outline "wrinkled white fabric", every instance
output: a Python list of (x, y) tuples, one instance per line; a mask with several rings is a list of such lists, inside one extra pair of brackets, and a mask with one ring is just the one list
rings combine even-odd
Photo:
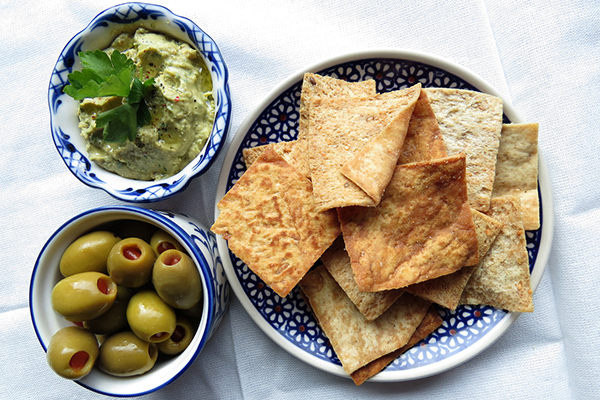
[[(192, 19), (218, 43), (229, 69), (234, 109), (230, 141), (244, 119), (276, 85), (293, 73), (333, 56), (366, 49), (389, 48), (418, 50), (449, 59), (473, 71), (499, 90), (527, 122), (540, 122), (540, 148), (549, 170), (555, 206), (554, 242), (549, 262), (534, 298), (535, 313), (522, 315), (495, 344), (468, 362), (437, 376), (409, 382), (386, 383), (368, 382), (357, 388), (351, 380), (324, 373), (293, 357), (269, 339), (252, 320), (234, 297), (225, 320), (192, 367), (179, 379), (160, 391), (142, 397), (146, 399), (326, 399), (445, 398), (478, 399), (592, 399), (600, 393), (600, 322), (595, 313), (599, 308), (600, 262), (596, 253), (600, 246), (600, 162), (599, 107), (600, 5), (587, 1), (503, 1), (467, 0), (463, 2), (375, 0), (334, 0), (180, 1), (156, 1), (175, 13)], [(120, 203), (102, 191), (84, 186), (66, 168), (55, 149), (50, 135), (47, 90), (51, 72), (61, 50), (73, 35), (84, 28), (95, 15), (118, 2), (103, 0), (65, 0), (43, 1), (0, 2), (0, 70), (3, 82), (0, 88), (0, 179), (1, 201), (0, 227), (4, 251), (1, 257), (0, 306), (0, 398), (96, 399), (104, 397), (56, 376), (46, 365), (45, 355), (35, 336), (28, 308), (29, 281), (36, 256), (52, 232), (71, 217), (93, 207)], [(183, 212), (210, 226), (213, 222), (215, 186), (226, 148), (208, 173), (192, 182), (183, 194), (145, 207)]]

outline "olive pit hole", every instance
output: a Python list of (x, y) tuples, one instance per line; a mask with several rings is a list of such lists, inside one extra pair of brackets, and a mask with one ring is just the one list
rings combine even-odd
[(171, 336), (171, 340), (176, 343), (177, 343), (184, 339), (186, 335), (186, 331), (185, 328), (180, 325), (177, 325), (172, 335)]

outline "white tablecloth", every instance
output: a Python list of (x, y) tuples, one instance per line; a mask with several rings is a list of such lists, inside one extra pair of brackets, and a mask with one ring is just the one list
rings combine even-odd
[[(480, 399), (591, 399), (600, 396), (600, 319), (594, 313), (599, 309), (600, 263), (597, 253), (600, 247), (600, 133), (600, 68), (600, 3), (583, 0), (484, 1), (320, 0), (157, 1), (175, 13), (189, 17), (217, 41), (230, 70), (234, 110), (231, 138), (242, 122), (268, 92), (289, 75), (326, 58), (353, 51), (380, 48), (414, 49), (450, 59), (482, 76), (512, 102), (524, 120), (540, 123), (540, 148), (548, 166), (555, 203), (555, 236), (549, 263), (535, 296), (535, 313), (523, 315), (495, 344), (473, 359), (445, 373), (417, 381), (394, 383), (368, 382), (357, 388), (351, 380), (324, 373), (294, 358), (264, 335), (235, 298), (223, 323), (194, 364), (180, 379), (162, 390), (143, 398), (199, 399), (386, 398), (435, 399), (445, 398)], [(56, 376), (46, 365), (45, 356), (32, 328), (28, 307), (29, 280), (36, 256), (51, 233), (69, 218), (92, 207), (119, 203), (104, 192), (81, 184), (65, 167), (54, 147), (50, 136), (47, 88), (52, 69), (62, 47), (98, 13), (116, 3), (105, 0), (1, 1), (0, 6), (0, 75), (2, 79), (0, 102), (0, 227), (3, 249), (0, 265), (0, 398), (94, 399), (104, 397)], [(215, 185), (225, 150), (207, 175), (195, 180), (183, 194), (147, 207), (185, 212), (209, 226), (213, 221)]]

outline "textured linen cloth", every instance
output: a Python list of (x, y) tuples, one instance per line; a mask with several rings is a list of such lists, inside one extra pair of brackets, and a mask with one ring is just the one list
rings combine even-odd
[[(593, 399), (600, 394), (600, 320), (595, 313), (599, 308), (600, 264), (597, 252), (600, 247), (600, 160), (599, 107), (600, 5), (587, 1), (498, 1), (468, 0), (459, 2), (379, 0), (289, 1), (287, 0), (156, 1), (195, 22), (218, 43), (230, 72), (234, 114), (228, 145), (244, 119), (272, 89), (289, 75), (330, 57), (359, 50), (386, 48), (417, 50), (450, 59), (484, 78), (512, 103), (526, 122), (540, 122), (540, 149), (548, 167), (554, 199), (555, 226), (553, 246), (547, 268), (534, 296), (535, 312), (521, 315), (499, 340), (476, 357), (448, 371), (426, 379), (392, 383), (368, 382), (357, 388), (351, 380), (327, 374), (300, 361), (271, 341), (254, 323), (234, 296), (224, 321), (191, 368), (175, 382), (143, 399), (321, 399), (450, 398), (473, 399)], [(0, 265), (0, 399), (88, 399), (107, 398), (59, 377), (50, 370), (33, 329), (28, 308), (29, 281), (37, 255), (49, 236), (63, 223), (80, 212), (100, 206), (120, 203), (105, 192), (82, 185), (65, 167), (53, 145), (50, 134), (47, 92), (49, 79), (58, 55), (70, 38), (85, 27), (95, 15), (118, 2), (102, 0), (68, 0), (0, 2), (1, 75), (0, 132), (0, 231), (4, 249)], [(215, 187), (226, 148), (208, 173), (192, 182), (183, 194), (144, 207), (183, 212), (210, 226), (214, 218)]]

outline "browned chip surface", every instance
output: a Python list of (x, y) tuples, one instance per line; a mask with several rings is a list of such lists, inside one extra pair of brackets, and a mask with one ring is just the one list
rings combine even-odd
[(402, 97), (406, 96), (406, 101), (397, 112), (397, 114), (378, 135), (363, 148), (358, 151), (340, 170), (342, 174), (360, 187), (378, 204), (388, 183), (391, 178), (406, 136), (413, 111), (421, 90), (420, 84), (403, 91), (382, 94), (379, 98), (384, 99), (391, 94), (390, 98), (395, 99), (397, 94), (401, 93)]
[(446, 157), (447, 154), (442, 135), (438, 125), (436, 117), (430, 105), (429, 99), (425, 91), (421, 90), (419, 97), (414, 108), (398, 162), (398, 164), (404, 164), (413, 162), (426, 161), (434, 159)]
[(536, 122), (527, 124), (507, 124), (503, 125), (497, 160), (495, 179), (493, 189), (493, 197), (497, 197), (510, 194), (516, 195), (520, 197), (523, 214), (523, 225), (526, 230), (536, 230), (540, 228), (539, 213), (539, 205), (537, 181), (538, 175), (538, 134), (539, 126)]
[(345, 371), (350, 374), (359, 368), (380, 357), (398, 349), (407, 343), (426, 314), (430, 303), (417, 297), (406, 294), (399, 298), (387, 311), (374, 321), (367, 321), (350, 300), (344, 292), (323, 266), (319, 266), (307, 273), (299, 284), (304, 294), (309, 300), (310, 306), (324, 332), (328, 338)]
[(252, 163), (257, 160), (264, 151), (268, 148), (272, 148), (286, 160), (291, 165), (308, 178), (310, 174), (307, 161), (307, 157), (305, 153), (306, 149), (303, 149), (297, 140), (295, 141), (273, 143), (252, 148), (248, 148), (243, 150), (244, 161), (248, 169)]
[(211, 230), (228, 241), (228, 247), (280, 296), (286, 296), (341, 232), (335, 212), (315, 212), (311, 182), (272, 149), (267, 149), (261, 156), (244, 174), (218, 204), (220, 214)]
[(376, 96), (368, 99), (354, 98), (326, 99), (313, 100), (310, 105), (309, 132), (309, 162), (317, 209), (322, 211), (333, 208), (353, 205), (366, 206), (373, 206), (378, 203), (356, 184), (341, 173), (340, 169), (379, 135), (394, 118), (413, 100), (415, 90), (411, 88)]
[(485, 256), (474, 271), (463, 292), (460, 304), (476, 304), (489, 305), (499, 309), (518, 312), (533, 312), (532, 293), (526, 244), (525, 233), (522, 222), (519, 200), (517, 196), (505, 196), (492, 199), (489, 215), (505, 224)]
[[(408, 292), (453, 310), (457, 307), (463, 291), (476, 266), (470, 266), (462, 268), (454, 273), (403, 288)], [(481, 261), (503, 226), (503, 223), (475, 210), (471, 210), (474, 224), (477, 234), (480, 259)]]
[(467, 177), (469, 200), (472, 207), (477, 210), (484, 212), (488, 210), (494, 182), (496, 161), (502, 127), (503, 105), (500, 98), (487, 94), (466, 90), (438, 88), (425, 89), (438, 122), (448, 154), (466, 153), (467, 157)]
[(403, 293), (401, 290), (393, 290), (378, 292), (363, 292), (359, 290), (352, 270), (350, 259), (344, 247), (344, 241), (340, 236), (328, 250), (322, 255), (321, 260), (329, 272), (336, 281), (367, 320), (374, 320), (389, 308)]
[(401, 355), (410, 349), (416, 344), (427, 337), (431, 333), (443, 324), (443, 320), (439, 315), (434, 306), (430, 306), (427, 313), (422, 321), (405, 346), (393, 352), (383, 356), (360, 368), (351, 374), (351, 377), (356, 385), (360, 385), (383, 369)]
[(310, 178), (310, 174), (308, 152), (308, 139), (310, 102), (317, 99), (358, 97), (362, 98), (369, 97), (376, 95), (376, 82), (372, 80), (357, 82), (349, 82), (339, 79), (312, 73), (305, 73), (303, 79), (299, 109), (300, 114), (298, 126), (298, 136), (293, 153), (294, 161), (292, 165), (296, 166), (300, 171)]
[(466, 265), (475, 265), (478, 261), (478, 241), (467, 198), (465, 176), (465, 155), (455, 155), (443, 159), (427, 162), (399, 165), (378, 207), (348, 207), (338, 209), (344, 239), (358, 286), (363, 291), (379, 291), (399, 288), (452, 273)]
[(298, 130), (298, 139), (301, 140), (307, 139), (308, 131), (308, 121), (310, 109), (310, 102), (315, 99), (330, 98), (365, 97), (370, 97), (376, 94), (376, 82), (372, 80), (357, 82), (349, 82), (335, 78), (312, 73), (304, 73), (299, 110), (300, 116)]

